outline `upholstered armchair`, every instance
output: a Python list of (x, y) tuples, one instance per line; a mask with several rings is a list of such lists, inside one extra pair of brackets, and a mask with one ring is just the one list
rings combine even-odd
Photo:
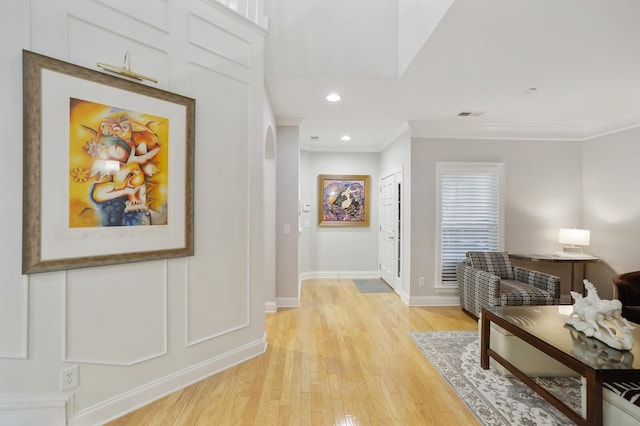
[(466, 259), (457, 266), (457, 279), (461, 306), (464, 312), (478, 319), (483, 307), (529, 305), (558, 305), (560, 300), (560, 277), (511, 265), (508, 254), (504, 252), (475, 252), (471, 251), (466, 253)]
[(640, 324), (640, 271), (636, 271), (634, 272), (629, 272), (616, 275), (613, 278), (613, 298), (620, 300), (622, 304), (622, 316), (629, 321)]

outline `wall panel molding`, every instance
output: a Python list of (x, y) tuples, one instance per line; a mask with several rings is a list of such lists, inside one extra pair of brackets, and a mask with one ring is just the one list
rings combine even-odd
[(15, 359), (28, 359), (29, 353), (28, 345), (29, 337), (29, 277), (23, 274), (17, 283), (11, 283), (9, 279), (5, 279), (0, 290), (0, 295), (2, 295), (2, 303), (8, 304), (0, 309), (0, 343), (0, 358)]
[[(167, 39), (169, 32), (169, 5), (167, 0), (138, 0), (134, 1), (122, 0), (94, 0), (90, 1), (84, 0), (72, 0), (73, 4), (67, 9), (74, 12), (70, 15), (105, 28), (109, 28), (119, 33), (126, 34), (135, 33), (152, 45)], [(153, 43), (154, 37), (159, 38), (158, 42)]]
[(203, 18), (203, 17), (192, 14), (189, 17), (189, 43), (229, 60), (246, 68), (252, 68), (252, 50), (250, 42)]
[[(0, 424), (101, 424), (169, 393), (265, 352), (263, 299), (260, 293), (262, 244), (248, 245), (261, 238), (260, 199), (248, 199), (260, 184), (256, 164), (260, 142), (261, 110), (265, 101), (263, 67), (265, 30), (225, 7), (200, 0), (9, 0), (2, 54), (12, 66), (4, 68), (5, 116), (19, 123), (21, 112), (14, 105), (22, 96), (20, 51), (24, 48), (98, 71), (97, 61), (120, 65), (129, 50), (133, 71), (158, 78), (160, 84), (142, 83), (196, 98), (196, 180), (194, 188), (197, 239), (195, 256), (165, 261), (127, 263), (112, 267), (85, 268), (20, 278), (21, 213), (9, 208), (3, 211), (1, 262), (5, 279), (0, 288), (0, 316), (5, 325), (0, 323), (0, 354), (21, 359), (1, 359), (4, 392), (31, 399), (20, 392), (51, 391), (71, 402), (51, 406), (32, 404), (19, 414), (26, 421), (5, 421), (7, 413), (0, 413)], [(60, 370), (71, 363), (80, 365), (80, 386), (67, 393), (58, 392)], [(8, 161), (2, 177), (24, 176), (22, 162)], [(20, 206), (20, 184), (10, 186), (8, 204)], [(7, 158), (20, 157), (20, 144), (9, 145)], [(208, 39), (221, 36), (234, 47), (212, 45)], [(2, 405), (0, 394), (0, 411), (20, 406), (15, 403)], [(7, 134), (15, 139), (22, 131), (11, 128)], [(201, 339), (203, 344), (186, 347), (187, 342)], [(198, 28), (190, 32), (190, 19)], [(194, 300), (187, 304), (188, 293)]]
[[(196, 257), (189, 259), (189, 275), (203, 277), (200, 281), (189, 278), (185, 286), (186, 347), (196, 345), (250, 326), (251, 294), (249, 243), (250, 233), (250, 186), (248, 161), (250, 153), (249, 129), (251, 120), (250, 98), (252, 85), (216, 70), (191, 63), (189, 80), (201, 89), (198, 107), (200, 116), (207, 117), (201, 128), (202, 136), (196, 150), (196, 192), (209, 195), (199, 199), (200, 214), (196, 214), (195, 223), (199, 230), (195, 249)], [(226, 182), (233, 182), (234, 191), (227, 191)], [(234, 288), (234, 292), (229, 292), (229, 286)]]
[[(69, 14), (66, 23), (68, 40), (67, 44), (68, 60), (91, 69), (98, 70), (97, 63), (102, 61), (119, 67), (123, 65), (125, 52), (130, 52), (131, 58), (131, 66), (134, 72), (150, 76), (159, 80), (159, 84), (145, 82), (141, 83), (155, 87), (166, 87), (169, 78), (168, 74), (170, 61), (168, 52), (164, 49), (165, 44), (154, 45), (145, 42), (143, 38), (139, 38), (134, 35), (120, 32), (113, 28), (103, 26)], [(85, 38), (102, 40), (100, 52), (96, 52), (95, 46), (84, 42)]]
[(0, 395), (0, 424), (5, 425), (39, 425), (62, 426), (67, 425), (69, 415), (72, 411), (73, 405), (73, 401), (72, 397), (68, 395), (52, 394), (25, 394), (21, 395)]
[[(139, 31), (134, 32), (128, 31), (121, 31), (116, 27), (110, 27), (100, 22), (94, 22), (74, 14), (67, 14), (68, 27), (75, 22), (83, 24), (85, 31), (90, 29), (94, 32), (101, 31), (107, 34), (115, 35), (122, 39), (125, 39), (138, 45), (143, 45), (149, 49), (160, 52), (167, 53), (166, 47), (168, 43), (162, 43), (163, 40), (159, 40), (152, 34), (144, 34)], [(66, 45), (72, 45), (71, 41), (79, 38), (78, 41), (82, 41), (82, 33), (75, 35), (70, 33), (68, 28), (67, 33), (70, 40)], [(162, 34), (159, 38), (167, 39), (166, 35)], [(124, 58), (125, 51), (122, 51), (120, 56)], [(114, 63), (113, 65), (121, 66), (123, 63)], [(100, 52), (104, 51), (105, 46), (101, 46)], [(139, 58), (137, 62), (143, 62), (143, 58)], [(95, 51), (95, 46), (92, 46), (94, 53)], [(135, 66), (135, 59), (132, 61)], [(100, 53), (101, 58), (104, 54)]]
[(251, 84), (251, 70), (241, 67), (236, 64), (225, 60), (218, 56), (196, 46), (191, 45), (189, 49), (190, 64), (194, 65), (233, 80), (249, 85)]
[(167, 354), (168, 326), (168, 260), (122, 265), (67, 272), (67, 280), (65, 284), (65, 327), (64, 362), (71, 362), (110, 365), (130, 366)]
[(134, 409), (148, 404), (169, 394), (234, 366), (240, 364), (264, 353), (267, 347), (267, 337), (264, 333), (262, 338), (248, 343), (242, 346), (166, 376), (84, 410), (77, 412), (70, 420), (69, 425), (75, 425), (102, 424), (122, 416)]

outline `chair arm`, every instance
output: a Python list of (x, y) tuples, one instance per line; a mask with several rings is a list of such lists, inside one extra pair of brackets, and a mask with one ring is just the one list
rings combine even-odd
[(463, 263), (457, 265), (457, 279), (461, 306), (466, 310), (479, 317), (482, 307), (499, 306), (501, 302), (500, 287), (501, 278), (498, 276)]
[(535, 271), (515, 266), (513, 268), (515, 279), (517, 281), (525, 283), (546, 291), (553, 295), (556, 304), (559, 304), (561, 288), (560, 287), (560, 277), (538, 271)]
[(612, 281), (614, 290), (613, 297), (621, 301), (623, 305), (635, 306), (640, 305), (640, 271), (636, 271), (617, 275), (614, 276)]

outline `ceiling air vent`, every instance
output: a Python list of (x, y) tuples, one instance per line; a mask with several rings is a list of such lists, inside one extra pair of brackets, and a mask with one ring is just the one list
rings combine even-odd
[(311, 142), (317, 142), (319, 141), (319, 137), (317, 136), (311, 136), (310, 139)]
[(474, 112), (470, 111), (465, 111), (458, 113), (457, 116), (462, 117), (477, 117), (483, 114), (485, 112), (477, 111)]

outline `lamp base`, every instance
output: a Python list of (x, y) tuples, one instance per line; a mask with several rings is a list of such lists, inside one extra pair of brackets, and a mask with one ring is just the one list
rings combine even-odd
[(563, 248), (563, 252), (568, 253), (578, 254), (582, 254), (584, 253), (582, 247), (568, 246), (564, 246)]

